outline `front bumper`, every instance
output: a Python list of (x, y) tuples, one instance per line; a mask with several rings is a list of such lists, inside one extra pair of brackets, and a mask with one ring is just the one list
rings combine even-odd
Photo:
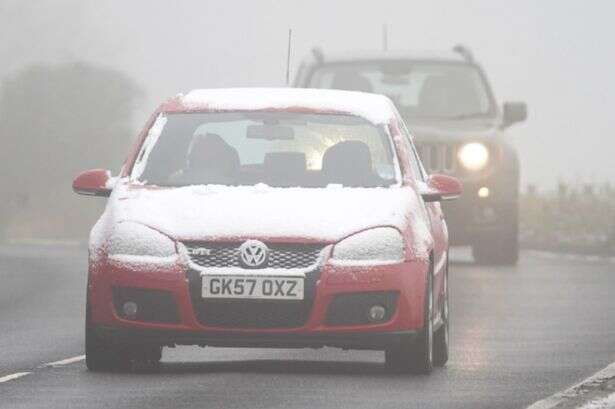
[[(148, 343), (163, 345), (200, 345), (244, 347), (311, 347), (332, 346), (351, 349), (383, 349), (412, 338), (423, 326), (423, 312), (426, 276), (429, 267), (427, 261), (410, 261), (396, 264), (372, 266), (335, 266), (324, 262), (319, 271), (306, 320), (299, 325), (290, 327), (231, 327), (208, 325), (201, 315), (208, 312), (199, 310), (189, 269), (178, 261), (162, 266), (137, 263), (117, 262), (106, 259), (91, 264), (88, 292), (91, 324), (100, 335), (119, 342)], [(352, 294), (386, 294), (395, 293), (395, 310), (384, 322), (345, 325), (330, 320), (329, 308), (337, 297)], [(167, 293), (173, 300), (176, 319), (172, 322), (148, 321), (123, 318), (119, 312), (113, 295), (117, 288), (143, 289)]]
[[(460, 198), (451, 202), (444, 202), (442, 206), (449, 232), (451, 245), (467, 245), (472, 244), (490, 235), (515, 228), (517, 223), (518, 199), (517, 185), (508, 185), (500, 180), (484, 179), (464, 181), (464, 192)], [(480, 197), (478, 193), (485, 186), (489, 192), (489, 197)]]
[(381, 350), (402, 345), (409, 342), (413, 342), (417, 335), (418, 331), (375, 332), (333, 333), (329, 332), (317, 333), (257, 333), (239, 334), (235, 332), (221, 332), (158, 330), (150, 330), (129, 328), (100, 326), (95, 328), (97, 336), (109, 342), (124, 345), (192, 345), (222, 347), (279, 348), (320, 348), (325, 346), (352, 349)]

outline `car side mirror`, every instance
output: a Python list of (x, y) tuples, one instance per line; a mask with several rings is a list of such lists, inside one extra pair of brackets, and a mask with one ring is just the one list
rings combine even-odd
[(503, 105), (503, 119), (502, 128), (507, 128), (513, 124), (525, 121), (527, 118), (527, 105), (523, 102), (505, 102)]
[(420, 194), (425, 202), (431, 202), (451, 200), (458, 198), (461, 194), (463, 189), (462, 184), (457, 178), (445, 175), (435, 174), (429, 176), (426, 183), (420, 190)]
[(111, 194), (111, 189), (107, 184), (111, 177), (110, 171), (102, 169), (94, 169), (83, 172), (74, 179), (72, 186), (75, 193), (83, 195), (107, 197)]

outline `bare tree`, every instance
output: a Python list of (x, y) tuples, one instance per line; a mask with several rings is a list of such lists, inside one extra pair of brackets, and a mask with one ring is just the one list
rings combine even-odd
[(79, 202), (70, 192), (71, 180), (79, 170), (97, 167), (117, 169), (131, 141), (133, 110), (142, 93), (137, 84), (121, 72), (82, 63), (70, 63), (52, 66), (44, 65), (30, 66), (4, 81), (0, 87), (0, 138), (3, 142), (0, 152), (0, 185), (4, 200), (0, 201), (0, 230), (23, 236), (47, 237), (52, 236), (66, 237), (85, 234), (85, 222), (91, 222), (101, 206)]

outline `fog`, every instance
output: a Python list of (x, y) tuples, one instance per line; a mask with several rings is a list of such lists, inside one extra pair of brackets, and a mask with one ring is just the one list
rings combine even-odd
[[(0, 408), (354, 408), (481, 408), (612, 407), (615, 403), (615, 119), (615, 0), (541, 0), (0, 0)], [(453, 51), (444, 59), (328, 60), (329, 54), (382, 51), (385, 42), (389, 51)], [(288, 32), (292, 30), (289, 78), (324, 90), (208, 90), (186, 94), (191, 89), (238, 87), (286, 87)], [(482, 75), (459, 44), (469, 48), (485, 72), (500, 108), (496, 109)], [(183, 92), (154, 118), (156, 106)], [(305, 57), (311, 57), (311, 70), (298, 70)], [(390, 98), (342, 91), (383, 92)], [(390, 99), (415, 138), (399, 120)]]
[(611, 72), (615, 59), (614, 46), (611, 40), (615, 32), (610, 20), (615, 7), (611, 2), (522, 1), (501, 3), (488, 1), (452, 2), (385, 1), (359, 7), (352, 1), (277, 2), (273, 1), (183, 1), (176, 4), (163, 1), (108, 1), (44, 0), (33, 3), (16, 0), (3, 0), (1, 7), (0, 79), (31, 62), (86, 60), (101, 63), (129, 74), (147, 91), (147, 97), (140, 108), (135, 127), (163, 99), (185, 90), (201, 87), (284, 85), (287, 28), (294, 29), (293, 68), (314, 45), (322, 46), (325, 51), (379, 49), (381, 45), (381, 24), (389, 25), (389, 48), (394, 49), (447, 49), (459, 42), (470, 46), (488, 73), (499, 100), (522, 99), (529, 103), (530, 120), (513, 131), (523, 165), (523, 181), (537, 184), (554, 184), (557, 180), (598, 182), (615, 179), (611, 156), (615, 148), (615, 123), (612, 119), (615, 79)]
[[(313, 46), (321, 46), (325, 52), (381, 49), (382, 25), (386, 23), (389, 29), (388, 43), (391, 50), (446, 50), (459, 43), (469, 46), (485, 69), (499, 101), (522, 100), (529, 104), (529, 120), (511, 129), (511, 143), (518, 148), (522, 170), (522, 189), (531, 183), (541, 189), (553, 189), (559, 181), (576, 184), (615, 182), (615, 171), (611, 157), (615, 147), (615, 123), (612, 119), (615, 79), (611, 72), (615, 57), (612, 39), (615, 33), (611, 20), (615, 7), (612, 2), (534, 1), (497, 2), (487, 1), (454, 2), (383, 1), (360, 6), (351, 1), (224, 1), (129, 1), (42, 0), (35, 2), (1, 0), (0, 8), (0, 81), (5, 82), (33, 64), (88, 63), (121, 73), (132, 80), (136, 89), (134, 111), (123, 152), (155, 106), (168, 97), (193, 88), (241, 86), (285, 86), (287, 30), (293, 28), (291, 71), (295, 69)], [(99, 97), (91, 99), (96, 112), (96, 101), (105, 101), (107, 89), (101, 86)], [(108, 165), (118, 169), (123, 153)], [(91, 143), (94, 135), (83, 134), (83, 144)], [(25, 150), (19, 161), (25, 163), (32, 159)], [(63, 135), (46, 135), (50, 140), (61, 139)], [(117, 140), (118, 135), (108, 135), (109, 140)], [(14, 165), (4, 161), (2, 168)]]

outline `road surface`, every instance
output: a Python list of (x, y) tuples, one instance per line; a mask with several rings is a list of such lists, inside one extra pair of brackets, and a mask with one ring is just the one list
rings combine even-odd
[(450, 279), (452, 310), (452, 358), (445, 368), (435, 370), (431, 376), (390, 375), (384, 371), (382, 353), (330, 349), (306, 350), (230, 349), (184, 347), (164, 350), (162, 367), (156, 371), (116, 374), (88, 373), (82, 360), (51, 366), (45, 364), (83, 355), (83, 312), (86, 272), (86, 251), (78, 247), (42, 246), (0, 246), (0, 379), (9, 375), (26, 372), (25, 376), (0, 383), (0, 408), (347, 408), (521, 408), (587, 377), (615, 359), (615, 264), (597, 260), (572, 260), (530, 252), (523, 253), (518, 267), (485, 267), (472, 264), (463, 249), (454, 253)]

